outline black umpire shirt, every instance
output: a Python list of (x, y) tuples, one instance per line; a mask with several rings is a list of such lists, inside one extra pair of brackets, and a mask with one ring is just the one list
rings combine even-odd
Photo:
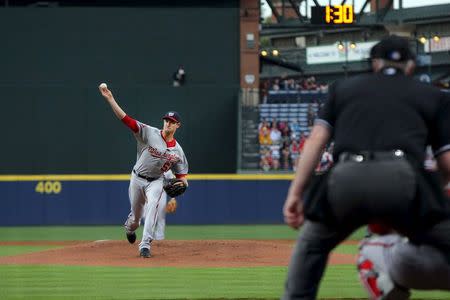
[(393, 68), (387, 68), (378, 73), (366, 74), (335, 82), (329, 89), (329, 97), (320, 112), (316, 122), (324, 124), (331, 128), (335, 144), (333, 156), (336, 162), (341, 152), (375, 151), (402, 150), (419, 165), (423, 165), (426, 145), (432, 145), (435, 155), (450, 150), (450, 104), (449, 95), (431, 86), (416, 81)]
[[(335, 82), (329, 89), (329, 97), (320, 112), (316, 122), (330, 127), (335, 144), (333, 156), (336, 162), (341, 153), (346, 152), (357, 153), (363, 151), (389, 151), (399, 149), (405, 152), (408, 159), (416, 169), (417, 187), (415, 196), (416, 210), (411, 218), (415, 224), (415, 228), (424, 229), (442, 219), (450, 216), (450, 202), (445, 197), (439, 177), (435, 174), (425, 171), (424, 167), (425, 151), (427, 145), (432, 145), (435, 155), (450, 150), (450, 95), (431, 86), (416, 81), (393, 68), (387, 68), (378, 73), (366, 74)], [(304, 208), (307, 219), (335, 225), (336, 221), (329, 205), (328, 196), (327, 180), (329, 172), (313, 176), (305, 193)]]

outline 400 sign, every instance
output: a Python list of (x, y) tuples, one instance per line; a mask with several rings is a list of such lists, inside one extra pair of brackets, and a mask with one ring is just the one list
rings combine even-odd
[(40, 181), (36, 184), (35, 188), (35, 192), (42, 194), (58, 194), (60, 193), (62, 189), (62, 185), (60, 181)]

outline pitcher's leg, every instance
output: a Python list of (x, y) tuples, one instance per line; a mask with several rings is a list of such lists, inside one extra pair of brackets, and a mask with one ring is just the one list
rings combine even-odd
[(141, 219), (143, 215), (146, 198), (144, 191), (144, 187), (142, 183), (137, 180), (132, 176), (130, 181), (129, 190), (130, 212), (126, 221), (124, 225), (127, 233), (133, 233), (139, 227)]
[(317, 222), (306, 221), (300, 234), (291, 258), (288, 273), (283, 300), (311, 300), (316, 299), (319, 284), (326, 266), (329, 253), (332, 249), (349, 235), (353, 230), (346, 230), (342, 232), (335, 231), (335, 228), (326, 226)]
[(158, 218), (159, 210), (159, 206), (161, 205), (163, 193), (162, 184), (162, 180), (155, 180), (145, 189), (147, 200), (145, 218), (145, 222), (143, 230), (143, 237), (139, 246), (140, 249), (150, 249), (150, 244), (155, 237), (155, 233), (156, 225)]
[(161, 198), (160, 203), (158, 206), (158, 213), (157, 222), (154, 235), (154, 239), (157, 240), (164, 240), (165, 236), (166, 215), (166, 210), (165, 212), (167, 201), (167, 196), (165, 192), (164, 192)]

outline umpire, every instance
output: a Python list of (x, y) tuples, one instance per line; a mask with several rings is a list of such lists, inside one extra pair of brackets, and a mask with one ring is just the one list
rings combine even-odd
[[(415, 68), (414, 57), (406, 39), (396, 36), (388, 36), (374, 46), (371, 52), (372, 73), (361, 75), (337, 82), (330, 86), (328, 99), (316, 120), (297, 167), (296, 175), (290, 186), (283, 210), (285, 222), (295, 229), (303, 226), (291, 259), (283, 299), (316, 299), (317, 290), (327, 262), (330, 251), (360, 226), (370, 223), (380, 223), (391, 227), (405, 235), (414, 243), (429, 243), (446, 253), (450, 265), (450, 213), (449, 204), (443, 193), (442, 184), (450, 182), (450, 100), (446, 94), (428, 85), (415, 81), (410, 76)], [(334, 142), (334, 166), (327, 174), (311, 176), (325, 146), (332, 138)], [(427, 144), (432, 145), (444, 183), (422, 168)]]

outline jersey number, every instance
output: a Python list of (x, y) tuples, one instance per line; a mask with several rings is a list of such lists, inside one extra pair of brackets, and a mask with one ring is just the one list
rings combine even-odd
[(168, 171), (171, 167), (172, 163), (170, 161), (166, 161), (162, 167), (161, 166), (161, 171), (164, 173)]

